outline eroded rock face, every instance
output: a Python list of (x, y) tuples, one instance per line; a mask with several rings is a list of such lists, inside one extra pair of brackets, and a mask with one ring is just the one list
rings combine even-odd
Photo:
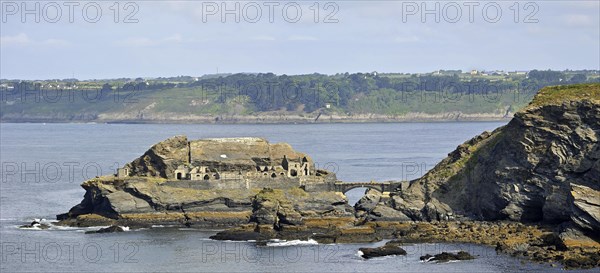
[(572, 221), (580, 228), (596, 234), (600, 233), (599, 216), (600, 184), (600, 107), (599, 84), (579, 86), (589, 99), (581, 100), (568, 100), (561, 103), (547, 103), (539, 98), (547, 98), (550, 94), (560, 96), (553, 87), (542, 90), (531, 105), (519, 113), (505, 126), (490, 133), (486, 132), (462, 144), (422, 178), (412, 181), (410, 187), (401, 193), (392, 196), (391, 207), (402, 212), (414, 220), (448, 220), (464, 217), (479, 220), (509, 220), (523, 222), (559, 223)]
[(356, 217), (360, 219), (364, 222), (373, 221), (409, 221), (412, 219), (400, 211), (392, 208), (391, 205), (394, 201), (382, 197), (382, 193), (373, 189), (368, 189), (365, 194), (355, 205)]
[(250, 221), (260, 225), (269, 225), (278, 230), (287, 225), (296, 226), (303, 225), (305, 219), (315, 219), (337, 217), (353, 217), (354, 210), (347, 203), (346, 197), (340, 193), (330, 192), (308, 193), (300, 189), (286, 190), (263, 189), (253, 198), (252, 205), (253, 211)]
[(574, 223), (578, 226), (590, 230), (594, 230), (599, 233), (600, 221), (600, 191), (584, 186), (575, 184), (571, 184), (571, 194), (570, 198), (572, 201), (570, 202), (572, 211), (571, 218)]
[[(174, 187), (162, 182), (145, 178), (130, 179), (126, 182), (99, 179), (85, 182), (82, 186), (87, 190), (82, 202), (74, 207), (67, 213), (56, 216), (59, 220), (74, 221), (74, 225), (84, 225), (129, 224), (133, 225), (156, 224), (173, 224), (210, 226), (225, 226), (246, 223), (252, 210), (251, 201), (255, 191), (243, 190), (202, 190)], [(104, 218), (93, 217), (90, 221), (85, 215), (97, 215)]]
[(141, 156), (125, 166), (131, 170), (130, 176), (159, 176), (165, 178), (173, 178), (175, 169), (180, 165), (187, 163), (188, 153), (188, 140), (186, 136), (175, 136), (159, 143), (153, 146)]

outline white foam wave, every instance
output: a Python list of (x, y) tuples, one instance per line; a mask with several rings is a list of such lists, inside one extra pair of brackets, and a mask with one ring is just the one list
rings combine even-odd
[(308, 245), (316, 245), (319, 243), (318, 242), (312, 239), (310, 239), (306, 241), (298, 240), (285, 241), (275, 240), (272, 241), (267, 243), (266, 246), (275, 247), (289, 246)]
[(41, 229), (39, 224), (36, 224), (31, 227), (23, 227), (19, 226), (17, 227), (21, 229), (32, 230), (43, 230), (42, 227)]
[(358, 250), (356, 254), (359, 258), (362, 258), (364, 254), (362, 251)]

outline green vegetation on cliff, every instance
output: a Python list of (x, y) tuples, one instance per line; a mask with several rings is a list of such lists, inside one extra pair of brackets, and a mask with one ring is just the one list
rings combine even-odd
[(533, 100), (529, 107), (537, 107), (547, 105), (552, 105), (561, 104), (570, 101), (590, 100), (596, 102), (600, 101), (600, 84), (578, 84), (574, 85), (550, 86), (540, 90)]

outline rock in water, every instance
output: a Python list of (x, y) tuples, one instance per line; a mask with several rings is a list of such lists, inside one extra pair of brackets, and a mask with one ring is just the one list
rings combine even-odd
[(20, 226), (20, 228), (33, 228), (46, 229), (50, 228), (49, 224), (41, 223), (37, 220), (35, 220), (30, 223), (30, 224)]
[(480, 220), (509, 220), (523, 222), (540, 222), (550, 224), (569, 222), (590, 234), (600, 234), (600, 136), (600, 84), (582, 84), (578, 85), (546, 87), (539, 92), (529, 106), (517, 113), (509, 123), (491, 133), (486, 132), (462, 144), (424, 176), (412, 182), (407, 189), (392, 196), (391, 206), (415, 220), (446, 220), (457, 216)]
[(96, 231), (87, 231), (84, 233), (88, 234), (105, 233), (124, 232), (125, 230), (125, 229), (119, 226), (113, 226), (115, 225), (104, 228), (102, 228)]
[[(108, 225), (145, 226), (160, 224), (211, 227), (228, 227), (248, 223), (251, 217), (259, 224), (270, 224), (276, 228), (286, 225), (299, 225), (307, 216), (330, 217), (342, 214), (346, 217), (353, 216), (353, 209), (347, 206), (345, 196), (332, 190), (337, 180), (334, 173), (316, 169), (313, 161), (308, 155), (294, 150), (289, 144), (283, 143), (270, 144), (266, 139), (250, 137), (189, 140), (184, 136), (176, 136), (154, 145), (140, 157), (120, 168), (115, 175), (102, 176), (84, 182), (82, 186), (86, 191), (82, 202), (67, 213), (56, 216), (63, 224), (81, 226)], [(276, 189), (278, 197), (284, 197), (268, 203), (273, 192), (255, 196), (263, 188)]]
[(394, 255), (407, 255), (406, 251), (400, 247), (402, 243), (395, 241), (389, 241), (383, 246), (375, 248), (362, 248), (358, 249), (362, 252), (362, 257), (366, 259), (385, 256)]
[(443, 252), (439, 254), (433, 255), (427, 254), (423, 256), (420, 257), (420, 260), (425, 261), (432, 261), (445, 262), (455, 260), (467, 260), (476, 259), (472, 255), (467, 252), (463, 251), (458, 251), (460, 252), (456, 253)]

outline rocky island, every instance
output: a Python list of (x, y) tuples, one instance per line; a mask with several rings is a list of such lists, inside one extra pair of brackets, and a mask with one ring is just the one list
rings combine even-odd
[[(272, 144), (262, 138), (236, 138), (189, 140), (184, 136), (177, 136), (156, 144), (142, 156), (127, 164), (114, 175), (95, 178), (81, 184), (86, 191), (83, 201), (68, 212), (57, 216), (61, 224), (81, 226), (104, 225), (120, 225), (134, 227), (164, 224), (228, 229), (216, 234), (211, 238), (232, 240), (311, 239), (323, 243), (369, 242), (395, 238), (394, 247), (411, 242), (466, 242), (493, 245), (498, 251), (535, 260), (560, 262), (568, 268), (587, 268), (600, 266), (600, 166), (600, 84), (582, 84), (578, 85), (546, 87), (506, 125), (491, 132), (486, 132), (460, 145), (436, 166), (422, 177), (412, 181), (346, 183), (337, 179), (334, 173), (316, 169), (311, 158), (284, 143)], [(355, 187), (370, 188), (364, 197), (352, 208), (343, 193)]]

